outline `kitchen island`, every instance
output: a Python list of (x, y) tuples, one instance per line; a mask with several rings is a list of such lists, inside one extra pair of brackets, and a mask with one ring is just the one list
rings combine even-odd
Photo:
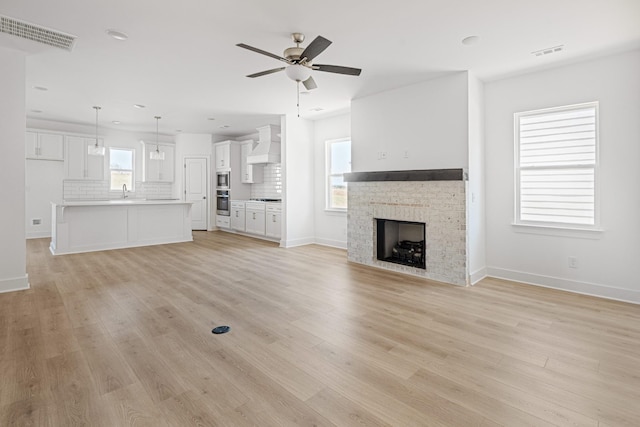
[(192, 241), (191, 218), (191, 202), (174, 200), (123, 199), (109, 200), (67, 201), (60, 203), (52, 202), (52, 234), (50, 252), (55, 255), (163, 244)]

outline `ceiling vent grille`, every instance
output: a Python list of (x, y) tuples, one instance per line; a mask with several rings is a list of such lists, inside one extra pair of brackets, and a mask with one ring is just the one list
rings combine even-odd
[(29, 40), (55, 47), (71, 51), (75, 43), (76, 37), (68, 34), (63, 33), (25, 22), (4, 16), (0, 15), (0, 32), (23, 38)]

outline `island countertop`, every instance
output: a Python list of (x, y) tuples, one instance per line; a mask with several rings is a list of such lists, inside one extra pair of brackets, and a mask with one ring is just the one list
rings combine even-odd
[(65, 200), (61, 202), (51, 202), (52, 204), (60, 207), (83, 206), (111, 206), (134, 205), (170, 205), (189, 204), (193, 204), (193, 202), (180, 200), (181, 199), (137, 199), (134, 198), (130, 199), (102, 199), (98, 200), (94, 199), (74, 200)]

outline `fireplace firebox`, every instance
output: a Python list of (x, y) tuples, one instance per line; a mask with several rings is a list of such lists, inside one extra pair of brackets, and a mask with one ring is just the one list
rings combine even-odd
[(388, 262), (410, 266), (417, 268), (426, 269), (425, 224), (417, 222), (403, 221), (376, 218), (377, 244), (377, 249), (376, 254), (378, 260)]

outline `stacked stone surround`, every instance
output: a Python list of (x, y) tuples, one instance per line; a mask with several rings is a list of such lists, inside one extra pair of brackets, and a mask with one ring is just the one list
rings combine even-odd
[[(348, 182), (348, 260), (358, 263), (457, 285), (468, 285), (467, 261), (465, 180), (456, 181), (408, 181)], [(426, 270), (377, 260), (376, 251), (376, 218), (425, 223)]]

